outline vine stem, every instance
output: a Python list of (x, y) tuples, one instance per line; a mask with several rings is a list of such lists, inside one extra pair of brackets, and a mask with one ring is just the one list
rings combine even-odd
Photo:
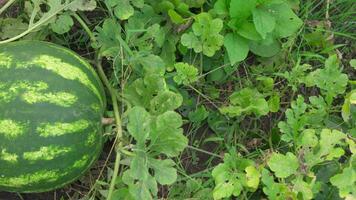
[(76, 13), (74, 11), (72, 14), (73, 16), (83, 28), (85, 30), (89, 37), (92, 42), (96, 42), (96, 39), (93, 33), (89, 28), (82, 18)]
[(122, 147), (122, 141), (121, 143), (122, 133), (122, 126), (118, 103), (117, 96), (114, 89), (109, 82), (108, 78), (106, 76), (101, 63), (101, 59), (98, 59), (97, 66), (99, 74), (103, 82), (109, 91), (112, 100), (116, 125), (116, 140), (115, 138), (116, 144), (116, 156), (115, 161), (114, 170), (110, 184), (107, 200), (112, 200), (112, 197), (115, 187), (116, 180), (119, 173), (119, 171), (121, 156), (120, 152)]
[(9, 7), (17, 0), (10, 0), (6, 2), (4, 6), (0, 8), (0, 15)]
[[(118, 103), (119, 99), (119, 96), (111, 85), (103, 69), (102, 65), (102, 61), (99, 55), (98, 54), (96, 60), (96, 64), (98, 71), (99, 75), (105, 86), (109, 91), (112, 101), (114, 113), (115, 122), (116, 126), (116, 136), (115, 140), (116, 150), (116, 154), (113, 175), (110, 183), (108, 195), (106, 199), (108, 200), (112, 200), (112, 198), (115, 187), (116, 180), (119, 173), (122, 145), (123, 145), (121, 141), (122, 135), (122, 126)], [(72, 13), (72, 14), (79, 23), (84, 29), (87, 33), (90, 38), (91, 42), (96, 42), (96, 39), (93, 33), (84, 21), (78, 14), (74, 13)]]

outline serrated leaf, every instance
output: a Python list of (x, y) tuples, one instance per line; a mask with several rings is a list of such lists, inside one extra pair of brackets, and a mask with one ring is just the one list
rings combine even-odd
[(181, 63), (177, 63), (174, 65), (177, 72), (177, 73), (173, 78), (176, 83), (179, 84), (189, 85), (189, 84), (193, 83), (198, 80), (198, 70), (197, 68), (193, 66), (188, 64), (189, 63), (185, 63), (179, 62)]
[(296, 173), (299, 166), (299, 164), (298, 160), (296, 156), (290, 152), (289, 152), (285, 155), (277, 153), (273, 153), (267, 163), (270, 169), (275, 173), (276, 177), (281, 178), (286, 178)]
[(29, 26), (25, 23), (19, 18), (6, 18), (4, 19), (0, 18), (0, 37), (1, 39), (5, 39), (13, 37), (18, 35), (25, 31), (28, 27)]
[(158, 93), (158, 95), (153, 98), (150, 102), (150, 106), (151, 112), (158, 114), (161, 114), (167, 111), (172, 111), (176, 109), (182, 105), (183, 99), (181, 95), (170, 91), (165, 91)]
[(184, 129), (180, 128), (182, 124), (182, 120), (181, 116), (177, 113), (172, 111), (167, 111), (157, 117), (155, 125), (157, 127), (153, 131), (151, 135), (151, 144), (150, 149), (156, 152), (162, 153), (168, 156), (177, 156), (180, 152), (184, 150), (188, 143), (188, 139), (183, 135), (183, 130)]
[(67, 13), (65, 14), (63, 14), (57, 17), (55, 21), (50, 25), (52, 30), (57, 33), (59, 34), (63, 34), (68, 32), (72, 27), (74, 23), (74, 22), (71, 16)]

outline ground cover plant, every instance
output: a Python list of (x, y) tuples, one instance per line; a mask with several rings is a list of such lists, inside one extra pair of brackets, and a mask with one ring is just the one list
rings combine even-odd
[[(89, 61), (100, 77), (105, 87), (107, 103), (103, 120), (103, 151), (98, 161), (81, 179), (60, 189), (44, 193), (31, 194), (0, 192), (0, 199), (18, 199), (129, 200), (170, 199), (174, 200), (193, 199), (321, 199), (356, 199), (356, 104), (355, 15), (356, 5), (353, 0), (106, 0), (0, 0), (0, 71), (8, 62), (2, 54), (6, 46), (16, 41), (33, 40), (47, 41), (71, 49)], [(14, 91), (1, 84), (4, 74), (0, 74), (0, 117), (7, 107), (1, 100), (10, 100), (8, 91)], [(9, 154), (0, 144), (0, 160), (10, 159)], [(5, 121), (0, 118), (0, 135), (7, 133)], [(6, 182), (0, 171), (0, 187)], [(38, 165), (38, 171), (44, 170)]]

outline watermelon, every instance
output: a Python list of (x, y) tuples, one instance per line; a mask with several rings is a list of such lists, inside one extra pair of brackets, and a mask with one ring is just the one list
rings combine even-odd
[(0, 191), (19, 192), (26, 193), (50, 191), (64, 186), (76, 180), (84, 174), (97, 159), (102, 149), (103, 142), (101, 121), (106, 104), (104, 89), (96, 73), (88, 63), (75, 53), (65, 48), (49, 43), (37, 41), (20, 41), (0, 46)]

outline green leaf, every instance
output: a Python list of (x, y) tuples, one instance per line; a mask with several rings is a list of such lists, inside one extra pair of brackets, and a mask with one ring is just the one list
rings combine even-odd
[(273, 153), (267, 163), (270, 169), (274, 172), (275, 172), (276, 177), (281, 178), (286, 178), (296, 173), (299, 166), (299, 164), (298, 160), (296, 156), (290, 152), (289, 152), (285, 155), (277, 153)]
[(270, 112), (278, 112), (280, 108), (280, 98), (281, 98), (279, 94), (277, 93), (273, 95), (269, 98), (268, 103), (269, 108)]
[(183, 99), (181, 95), (170, 91), (165, 91), (158, 93), (158, 95), (153, 98), (150, 102), (150, 111), (156, 114), (161, 114), (167, 111), (172, 111), (178, 108), (182, 105)]
[(211, 57), (215, 54), (215, 52), (219, 50), (223, 44), (224, 37), (220, 33), (223, 27), (223, 22), (220, 18), (212, 19), (211, 14), (203, 12), (195, 16), (195, 21), (192, 26), (193, 32), (183, 34), (181, 40), (182, 45), (189, 48), (193, 48), (196, 53), (203, 52), (204, 55)]
[(215, 167), (212, 172), (212, 175), (215, 181), (215, 187), (213, 193), (214, 199), (228, 198), (232, 196), (238, 197), (244, 189), (254, 192), (258, 188), (260, 175), (259, 171), (253, 166), (253, 161), (243, 158), (239, 158), (236, 154), (232, 152), (233, 154), (231, 155), (227, 153), (224, 157), (224, 162)]
[(199, 106), (195, 111), (191, 111), (188, 115), (189, 121), (193, 122), (194, 123), (202, 122), (204, 120), (209, 116), (209, 112), (206, 110), (205, 106), (201, 105), (203, 106)]
[(251, 114), (253, 113), (258, 116), (262, 116), (268, 114), (269, 110), (269, 106), (267, 102), (261, 93), (259, 93), (256, 89), (246, 88), (245, 88), (237, 92), (234, 92), (229, 98), (232, 105), (231, 106), (223, 107), (219, 109), (223, 114), (227, 114), (231, 116), (231, 117), (238, 116), (239, 116), (244, 113), (247, 114)]
[(352, 68), (356, 70), (356, 59), (351, 59), (349, 63)]
[(184, 23), (184, 19), (179, 13), (178, 14), (175, 10), (171, 9), (169, 11), (168, 9), (168, 14), (172, 22), (176, 24), (180, 24)]
[(129, 118), (129, 122), (127, 126), (127, 128), (129, 132), (137, 141), (137, 142), (141, 144), (145, 142), (145, 141), (148, 137), (150, 132), (150, 115), (144, 108), (140, 107), (134, 107), (129, 111), (128, 118)]
[(267, 33), (269, 33), (273, 31), (275, 27), (276, 22), (274, 16), (270, 13), (271, 12), (263, 7), (259, 7), (254, 10), (253, 11), (253, 18), (254, 24), (258, 33), (262, 36), (263, 39), (266, 39)]
[(159, 183), (162, 185), (168, 185), (172, 184), (176, 181), (177, 177), (177, 170), (174, 168), (175, 164), (173, 160), (168, 159), (164, 160), (152, 159), (149, 161), (152, 169), (154, 169), (154, 176), (158, 183)]
[(281, 47), (280, 43), (276, 40), (270, 37), (273, 37), (268, 35), (267, 34), (267, 38), (265, 40), (257, 41), (250, 41), (249, 46), (250, 50), (255, 54), (262, 57), (270, 57), (274, 56), (280, 52), (281, 48)]
[(343, 169), (342, 173), (336, 175), (330, 178), (330, 180), (331, 184), (338, 188), (340, 197), (352, 200), (356, 195), (356, 167), (355, 156), (353, 156), (353, 160), (350, 164), (350, 166)]
[(214, 5), (214, 11), (219, 15), (227, 15), (228, 13), (227, 3), (226, 0), (217, 0), (215, 4)]
[(236, 31), (239, 35), (247, 39), (251, 40), (258, 41), (262, 40), (262, 38), (260, 34), (258, 33), (254, 24), (248, 21), (245, 21)]
[(255, 190), (257, 189), (259, 184), (260, 178), (261, 176), (259, 171), (253, 166), (249, 166), (245, 168), (246, 176), (246, 184), (249, 188), (253, 188)]
[(188, 85), (197, 81), (198, 79), (198, 70), (197, 68), (193, 66), (188, 64), (189, 63), (185, 63), (179, 62), (181, 63), (177, 63), (174, 65), (177, 72), (173, 79), (177, 84), (181, 84)]
[(224, 45), (227, 51), (230, 61), (231, 65), (233, 65), (240, 61), (243, 61), (247, 56), (249, 51), (248, 42), (247, 40), (236, 34), (230, 33), (226, 35), (224, 41)]
[(121, 20), (126, 20), (130, 18), (134, 13), (134, 9), (130, 2), (130, 0), (117, 0), (117, 5), (114, 9), (114, 12), (117, 17)]
[(145, 180), (150, 176), (148, 170), (149, 170), (148, 165), (147, 156), (145, 152), (142, 152), (142, 150), (139, 150), (133, 158), (130, 165), (130, 169), (131, 177), (135, 179), (144, 181)]
[(156, 118), (155, 128), (152, 132), (150, 137), (151, 139), (150, 150), (156, 152), (165, 154), (168, 156), (178, 156), (180, 152), (184, 150), (188, 143), (188, 139), (183, 135), (183, 129), (181, 128), (182, 124), (182, 120), (181, 116), (177, 113), (172, 111), (167, 111)]
[(194, 49), (195, 52), (198, 53), (202, 52), (202, 45), (198, 37), (192, 32), (188, 33), (186, 33), (182, 35), (181, 40), (182, 45), (187, 47), (191, 49)]
[(67, 13), (65, 14), (63, 14), (57, 17), (55, 21), (50, 25), (52, 30), (55, 32), (59, 34), (63, 34), (68, 32), (70, 30), (74, 23), (72, 17)]
[(231, 18), (235, 18), (241, 21), (245, 20), (246, 19), (250, 16), (251, 16), (252, 12), (255, 8), (257, 4), (256, 1), (257, 0), (247, 0), (249, 1), (243, 0), (232, 0), (230, 4), (230, 8), (229, 10), (230, 16)]
[(28, 26), (27, 24), (23, 22), (20, 18), (12, 18), (8, 17), (6, 18), (0, 18), (0, 39), (6, 39), (11, 38), (20, 34), (26, 30), (27, 30)]
[(97, 4), (95, 0), (76, 0), (70, 5), (69, 9), (72, 11), (93, 11), (97, 6)]
[(116, 57), (119, 53), (121, 44), (118, 38), (121, 34), (121, 30), (119, 25), (115, 20), (111, 19), (106, 19), (103, 24), (102, 27), (98, 26), (96, 28), (97, 31), (94, 33), (96, 38), (97, 43), (94, 43), (93, 46), (94, 48), (99, 49), (99, 54), (106, 57), (111, 58), (111, 59)]
[(144, 70), (145, 70), (146, 74), (153, 74), (164, 75), (166, 70), (164, 61), (158, 56), (156, 55), (151, 54), (146, 56), (138, 58), (138, 62), (142, 65)]
[(272, 12), (276, 20), (275, 30), (274, 32), (280, 37), (288, 37), (294, 34), (300, 28), (303, 23), (301, 19), (296, 15), (287, 3), (284, 3), (280, 4), (272, 4), (266, 7), (267, 11), (269, 9), (271, 14)]
[(307, 78), (308, 78), (308, 87), (314, 86), (314, 85), (318, 87), (322, 90), (322, 95), (323, 93), (326, 97), (325, 98), (328, 105), (330, 105), (335, 97), (339, 94), (343, 94), (345, 92), (347, 84), (348, 84), (348, 78), (347, 74), (342, 73), (342, 71), (339, 65), (339, 61), (336, 55), (333, 55), (328, 58), (325, 62), (325, 68), (321, 69), (318, 69), (310, 73)]

